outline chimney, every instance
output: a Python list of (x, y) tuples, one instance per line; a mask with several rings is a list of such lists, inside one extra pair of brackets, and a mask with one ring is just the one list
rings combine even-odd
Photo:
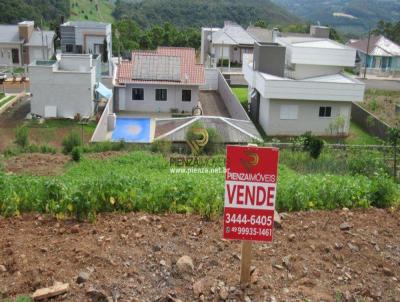
[(19, 35), (19, 36), (21, 40), (24, 40), (24, 42), (28, 42), (34, 30), (34, 21), (25, 21), (18, 23)]
[(284, 77), (285, 63), (286, 48), (276, 43), (262, 43), (256, 42), (254, 46), (253, 61), (253, 69), (260, 72), (280, 77)]
[(276, 40), (279, 34), (279, 29), (277, 28), (273, 28), (272, 33), (272, 42), (275, 43), (276, 43)]
[(313, 37), (320, 38), (329, 39), (330, 33), (330, 28), (328, 27), (317, 25), (311, 25), (310, 28), (310, 35)]

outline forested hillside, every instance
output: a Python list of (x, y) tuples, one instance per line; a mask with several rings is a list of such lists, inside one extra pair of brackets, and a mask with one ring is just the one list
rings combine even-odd
[(68, 17), (70, 13), (70, 0), (0, 0), (0, 23), (7, 24), (14, 24), (22, 20), (34, 20), (37, 24), (41, 24), (42, 22), (47, 25), (52, 24), (59, 21), (60, 16)]
[(290, 14), (284, 9), (274, 4), (269, 0), (181, 0), (146, 0), (141, 2), (129, 0), (117, 0), (115, 4), (115, 9), (113, 14), (116, 19), (121, 19), (125, 17), (135, 20), (140, 26), (145, 27), (155, 24), (161, 24), (168, 22), (179, 27), (193, 26), (195, 27), (207, 25), (219, 26), (223, 25), (224, 20), (230, 20), (235, 21), (243, 25), (247, 25), (260, 19), (264, 20), (269, 23), (278, 24), (298, 23), (299, 19)]
[(374, 28), (378, 21), (382, 20), (395, 22), (400, 20), (400, 0), (328, 0), (324, 1), (318, 0), (272, 0), (276, 3), (283, 6), (290, 12), (306, 20), (313, 22), (320, 22), (334, 27), (345, 32), (356, 33), (365, 32), (370, 28)]

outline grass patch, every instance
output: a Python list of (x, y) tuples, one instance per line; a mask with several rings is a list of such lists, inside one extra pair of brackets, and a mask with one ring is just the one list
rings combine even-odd
[(382, 142), (379, 138), (372, 136), (355, 123), (351, 121), (349, 134), (347, 138), (345, 138), (345, 143), (351, 145), (377, 145), (382, 144)]
[[(144, 151), (134, 151), (123, 156), (102, 160), (88, 159), (83, 157), (80, 162), (71, 164), (65, 174), (54, 177), (21, 176), (0, 174), (0, 186), (5, 189), (0, 190), (0, 214), (7, 216), (26, 212), (35, 211), (53, 214), (58, 217), (73, 216), (79, 219), (95, 219), (97, 213), (102, 212), (146, 211), (152, 213), (198, 213), (207, 218), (222, 213), (224, 193), (224, 174), (170, 173), (169, 160), (161, 155)], [(384, 174), (366, 176), (361, 174), (349, 175), (335, 175), (326, 173), (302, 174), (281, 163), (279, 171), (279, 179), (277, 197), (277, 210), (331, 209), (345, 207), (389, 206), (399, 199), (399, 186)], [(209, 166), (218, 167), (224, 166), (224, 155), (214, 157)]]
[(9, 96), (5, 98), (4, 97), (1, 101), (0, 99), (0, 108), (4, 105), (8, 103), (10, 101), (16, 97), (14, 96)]
[(90, 1), (92, 0), (70, 0), (70, 20), (87, 20), (104, 22), (113, 23), (114, 19), (112, 13), (114, 6), (110, 1), (106, 0)]
[(248, 107), (248, 88), (246, 87), (233, 87), (231, 88), (234, 93), (237, 97), (242, 105), (246, 111), (247, 113)]

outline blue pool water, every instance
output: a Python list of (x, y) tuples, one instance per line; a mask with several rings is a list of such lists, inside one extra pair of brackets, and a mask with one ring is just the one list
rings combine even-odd
[(120, 141), (122, 140), (126, 142), (144, 142), (142, 143), (150, 142), (150, 118), (139, 118), (117, 117), (116, 122), (116, 127), (112, 134), (112, 141)]

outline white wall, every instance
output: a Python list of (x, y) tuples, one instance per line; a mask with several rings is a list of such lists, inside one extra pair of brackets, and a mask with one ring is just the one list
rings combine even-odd
[(308, 78), (321, 76), (326, 75), (330, 75), (339, 73), (342, 71), (342, 67), (336, 66), (329, 66), (313, 65), (295, 64), (295, 69), (293, 74), (295, 79), (304, 79)]
[(218, 75), (219, 71), (215, 68), (206, 68), (205, 71), (205, 84), (201, 86), (200, 85), (200, 90), (217, 90), (218, 88)]
[[(351, 102), (345, 102), (314, 101), (296, 100), (281, 100), (260, 98), (260, 124), (264, 130), (268, 135), (279, 135), (283, 136), (296, 135), (300, 135), (310, 130), (313, 134), (320, 135), (331, 135), (329, 126), (340, 114), (345, 120), (344, 132), (347, 134), (349, 130), (350, 122)], [(298, 114), (297, 119), (281, 119), (280, 113), (282, 105), (298, 105)], [(328, 106), (332, 108), (332, 112), (331, 117), (319, 117), (319, 108), (322, 106)]]
[(12, 49), (18, 49), (20, 61), (19, 62), (21, 63), (17, 64), (13, 64), (16, 65), (21, 65), (22, 61), (20, 49), (20, 45), (18, 44), (3, 44), (1, 45), (0, 46), (0, 66), (9, 66), (13, 65), (12, 61)]
[[(197, 104), (199, 100), (199, 86), (186, 86), (164, 85), (155, 85), (148, 84), (144, 85), (138, 84), (127, 84), (126, 87), (118, 87), (118, 93), (116, 94), (118, 97), (117, 103), (119, 104), (119, 108), (115, 110), (121, 110), (141, 112), (170, 112), (171, 110), (176, 108), (180, 111), (191, 112), (192, 110)], [(132, 100), (132, 88), (144, 88), (144, 100)], [(167, 101), (156, 101), (155, 99), (156, 89), (167, 89)], [(182, 90), (191, 90), (191, 102), (182, 102)]]
[(31, 112), (41, 116), (45, 116), (45, 106), (57, 106), (57, 117), (62, 118), (72, 118), (78, 113), (83, 117), (87, 117), (92, 115), (94, 110), (94, 84), (95, 70), (85, 73), (65, 71), (53, 71), (53, 67), (45, 66), (36, 66), (32, 65), (29, 67), (30, 89), (32, 94), (31, 107)]

